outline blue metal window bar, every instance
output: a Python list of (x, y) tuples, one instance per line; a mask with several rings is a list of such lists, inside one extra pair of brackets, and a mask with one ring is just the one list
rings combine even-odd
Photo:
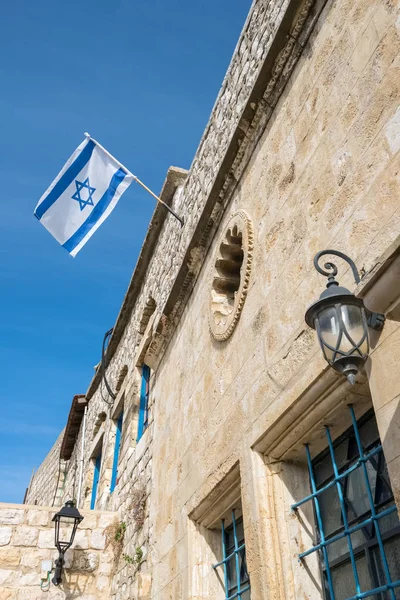
[[(359, 600), (373, 596), (381, 600), (394, 600), (399, 597), (400, 579), (400, 525), (388, 476), (381, 443), (377, 433), (373, 443), (367, 445), (360, 434), (361, 426), (375, 418), (369, 413), (357, 423), (353, 407), (349, 406), (352, 424), (352, 428), (334, 443), (329, 428), (325, 427), (333, 476), (318, 484), (316, 473), (318, 457), (312, 461), (309, 446), (305, 445), (312, 493), (291, 506), (294, 511), (307, 502), (313, 501), (317, 528), (318, 544), (298, 555), (300, 560), (315, 552), (319, 552), (322, 559), (325, 582), (325, 596), (331, 600)], [(341, 513), (340, 526), (333, 531), (325, 531), (326, 520), (323, 513), (323, 494), (336, 487)], [(353, 503), (347, 495), (350, 479), (355, 476), (359, 469), (361, 473), (360, 478), (365, 490), (365, 501), (368, 508), (360, 514), (356, 514), (362, 502)], [(335, 585), (339, 579), (334, 577), (346, 563), (351, 565), (351, 569), (354, 580), (352, 586), (356, 593), (351, 595), (336, 592)], [(348, 439), (348, 449), (353, 439), (353, 456), (342, 464), (338, 465), (337, 452), (338, 443), (344, 438)], [(334, 560), (329, 556), (335, 542), (347, 541), (348, 552)], [(357, 532), (362, 533), (367, 541), (354, 547), (353, 540)], [(355, 480), (352, 485), (356, 484), (360, 487), (360, 480)], [(335, 506), (329, 506), (331, 512), (335, 510)], [(366, 566), (361, 562), (360, 557), (365, 560)], [(387, 556), (389, 546), (391, 554)], [(367, 585), (370, 589), (361, 589)], [(344, 578), (342, 573), (342, 587)]]
[(91, 501), (90, 509), (93, 510), (95, 509), (96, 499), (97, 495), (97, 491), (100, 473), (101, 465), (101, 457), (102, 459), (101, 452), (100, 452), (98, 456), (95, 458), (94, 471), (92, 490)]
[(223, 560), (213, 566), (214, 570), (223, 565), (224, 577), (225, 600), (245, 600), (250, 599), (250, 584), (246, 561), (244, 535), (239, 532), (242, 530), (242, 518), (236, 520), (235, 513), (235, 509), (232, 512), (232, 523), (229, 527), (225, 528), (225, 523), (222, 519), (222, 552)]
[(112, 470), (112, 474), (110, 486), (110, 493), (112, 493), (117, 485), (118, 477), (118, 466), (121, 438), (123, 419), (123, 412), (121, 412), (116, 424), (116, 434), (114, 450), (114, 454)]
[(142, 371), (142, 378), (140, 398), (139, 413), (138, 432), (137, 437), (137, 441), (139, 441), (148, 425), (148, 413), (149, 393), (150, 389), (149, 385), (150, 377), (150, 369), (147, 365), (143, 364)]

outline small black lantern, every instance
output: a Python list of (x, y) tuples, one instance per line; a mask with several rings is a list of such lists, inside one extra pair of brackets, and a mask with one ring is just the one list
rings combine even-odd
[(64, 563), (64, 557), (65, 553), (70, 547), (74, 540), (77, 528), (80, 523), (83, 519), (83, 517), (75, 506), (73, 501), (67, 501), (62, 509), (56, 514), (54, 516), (52, 520), (55, 524), (55, 545), (59, 552), (59, 557), (56, 561), (55, 575), (52, 581), (54, 585), (58, 586), (62, 580), (61, 576)]
[(308, 308), (305, 315), (306, 323), (317, 331), (318, 338), (325, 358), (331, 367), (345, 375), (350, 383), (354, 384), (356, 375), (367, 359), (369, 352), (369, 327), (378, 330), (382, 330), (385, 320), (384, 315), (367, 311), (361, 299), (355, 297), (348, 289), (341, 286), (335, 279), (338, 272), (336, 265), (331, 262), (324, 263), (325, 270), (320, 267), (319, 262), (320, 258), (325, 255), (333, 255), (343, 259), (350, 265), (356, 284), (361, 280), (355, 264), (347, 255), (335, 250), (323, 250), (314, 257), (314, 265), (317, 271), (328, 278), (327, 289), (322, 292), (319, 299)]

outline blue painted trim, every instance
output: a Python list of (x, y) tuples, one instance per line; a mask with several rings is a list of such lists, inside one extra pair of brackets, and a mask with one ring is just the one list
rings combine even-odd
[(94, 510), (96, 501), (97, 491), (99, 479), (101, 464), (101, 454), (100, 454), (96, 457), (95, 464), (93, 483), (92, 490), (91, 503), (91, 507), (90, 505), (91, 510)]
[(227, 594), (228, 589), (229, 585), (228, 584), (227, 563), (226, 546), (226, 542), (225, 529), (224, 520), (222, 520), (222, 548), (223, 560), (224, 578), (226, 594)]
[[(245, 543), (238, 545), (237, 528), (236, 523), (235, 510), (232, 510), (232, 525), (234, 537), (234, 547), (232, 552), (227, 556), (225, 521), (222, 519), (222, 525), (221, 529), (222, 533), (222, 552), (223, 560), (213, 565), (213, 569), (217, 569), (222, 564), (224, 571), (225, 600), (232, 600), (234, 599), (241, 600), (243, 594), (251, 588), (250, 583), (247, 584), (241, 589), (240, 572), (240, 567), (239, 554), (245, 547)], [(227, 567), (229, 561), (233, 556), (235, 559), (236, 583), (237, 591), (229, 596), (228, 568)]]
[(236, 524), (235, 512), (233, 509), (232, 514), (232, 519), (234, 538), (235, 563), (236, 570), (236, 574), (237, 594), (238, 600), (241, 600), (241, 596), (240, 591), (241, 593), (240, 578), (240, 570), (239, 559), (238, 542)]
[(34, 213), (36, 217), (40, 220), (44, 214), (58, 199), (65, 191), (70, 184), (74, 181), (76, 177), (89, 161), (95, 148), (95, 144), (91, 139), (88, 142), (72, 164), (68, 168), (49, 193), (37, 207)]
[[(370, 505), (371, 515), (374, 519), (374, 526), (385, 574), (386, 582), (390, 586), (392, 583), (387, 559), (381, 535), (378, 515), (375, 508), (375, 503), (373, 497), (368, 474), (367, 467), (364, 460), (361, 466), (363, 471)], [(364, 452), (362, 446), (355, 415), (353, 407), (349, 406), (357, 445), (360, 458), (364, 458)], [(389, 587), (390, 596), (392, 600), (396, 600), (396, 596), (393, 588)]]
[(117, 483), (118, 467), (119, 453), (120, 449), (121, 437), (123, 418), (123, 413), (122, 411), (116, 424), (116, 433), (113, 462), (112, 473), (110, 488), (111, 494), (115, 488)]
[[(356, 586), (356, 594), (345, 600), (360, 600), (380, 594), (384, 592), (389, 592), (391, 600), (395, 600), (396, 596), (394, 590), (400, 586), (400, 580), (392, 581), (385, 549), (381, 534), (379, 521), (388, 515), (398, 511), (395, 504), (385, 510), (377, 513), (366, 464), (372, 456), (383, 451), (380, 444), (367, 454), (364, 453), (356, 417), (352, 406), (349, 406), (353, 428), (359, 456), (357, 462), (350, 468), (339, 474), (335, 456), (334, 447), (329, 428), (325, 427), (334, 475), (333, 480), (323, 487), (317, 490), (309, 448), (306, 444), (307, 459), (309, 470), (312, 494), (292, 506), (292, 510), (296, 509), (302, 504), (310, 500), (314, 501), (317, 525), (321, 542), (306, 551), (299, 554), (299, 560), (321, 549), (323, 553), (331, 600), (335, 600), (327, 552), (327, 546), (347, 536), (353, 574)], [(384, 585), (361, 593), (354, 552), (350, 535), (364, 528), (368, 523), (373, 523), (386, 581)], [(349, 527), (341, 480), (351, 472), (359, 468), (363, 470), (371, 516), (356, 525)], [(324, 534), (319, 506), (319, 495), (336, 484), (343, 520), (343, 531), (326, 540)]]
[(322, 487), (317, 490), (316, 492), (309, 495), (304, 498), (291, 506), (291, 510), (295, 510), (305, 503), (317, 496), (321, 495), (324, 492), (333, 486), (342, 479), (346, 478), (349, 474), (356, 470), (363, 462), (368, 462), (369, 459), (375, 455), (381, 452), (383, 446), (379, 445), (361, 459), (360, 459), (353, 465), (332, 479), (329, 483)]
[(119, 168), (112, 177), (109, 187), (95, 206), (86, 220), (78, 229), (62, 246), (69, 252), (72, 252), (76, 247), (93, 227), (101, 217), (113, 199), (118, 187), (122, 182), (126, 176), (126, 172)]
[(400, 587), (400, 580), (398, 580), (394, 582), (393, 583), (382, 586), (379, 587), (372, 590), (369, 590), (347, 599), (345, 600), (360, 600), (368, 597), (375, 596), (379, 593), (381, 593), (389, 590), (393, 591), (394, 588)]
[(358, 524), (349, 528), (348, 530), (344, 530), (340, 533), (332, 537), (328, 540), (323, 543), (322, 542), (311, 548), (303, 553), (299, 554), (299, 559), (304, 558), (314, 552), (323, 548), (323, 546), (328, 546), (333, 543), (343, 538), (347, 534), (352, 534), (360, 530), (365, 528), (368, 524), (385, 517), (397, 511), (397, 507), (398, 506), (394, 505), (381, 512), (375, 517), (370, 517)]
[[(314, 502), (315, 512), (321, 541), (324, 560), (327, 576), (328, 584), (330, 595), (330, 600), (335, 600), (333, 585), (330, 569), (329, 563), (329, 559), (325, 542), (325, 537), (318, 497), (314, 496)], [(315, 493), (316, 491), (316, 484), (312, 464), (311, 456), (308, 444), (304, 447), (306, 448), (307, 460), (310, 478), (312, 492)]]
[(147, 365), (143, 364), (142, 371), (142, 378), (140, 398), (139, 413), (138, 427), (137, 442), (140, 440), (147, 425), (148, 400), (149, 390), (150, 369)]
[[(361, 589), (358, 574), (351, 538), (351, 536), (348, 532), (346, 535), (349, 549), (350, 556), (356, 587), (356, 593), (358, 596), (361, 592)], [(348, 523), (346, 507), (343, 494), (342, 484), (337, 480), (337, 489), (344, 527), (348, 531)], [(335, 479), (339, 476), (339, 471), (337, 466), (333, 443), (329, 427), (325, 427), (328, 442)]]

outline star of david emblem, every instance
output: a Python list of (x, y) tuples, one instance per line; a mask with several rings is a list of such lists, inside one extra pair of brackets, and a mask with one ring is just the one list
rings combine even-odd
[[(88, 177), (83, 181), (85, 182), (80, 182), (75, 179), (76, 191), (71, 198), (79, 202), (81, 212), (87, 205), (94, 206), (93, 200), (92, 196), (96, 189), (96, 188), (90, 186), (89, 179)], [(86, 188), (88, 193), (83, 192), (84, 197), (81, 196), (81, 192)]]

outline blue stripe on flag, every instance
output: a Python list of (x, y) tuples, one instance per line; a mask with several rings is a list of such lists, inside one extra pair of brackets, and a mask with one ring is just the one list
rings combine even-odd
[(48, 195), (36, 209), (34, 215), (40, 220), (44, 214), (59, 198), (70, 184), (74, 181), (76, 177), (85, 166), (91, 157), (96, 144), (90, 139), (87, 144), (75, 160), (69, 167), (55, 185)]
[(113, 176), (109, 186), (86, 220), (78, 229), (62, 246), (69, 252), (72, 252), (97, 222), (106, 210), (113, 199), (119, 185), (124, 179), (127, 173), (120, 168)]

